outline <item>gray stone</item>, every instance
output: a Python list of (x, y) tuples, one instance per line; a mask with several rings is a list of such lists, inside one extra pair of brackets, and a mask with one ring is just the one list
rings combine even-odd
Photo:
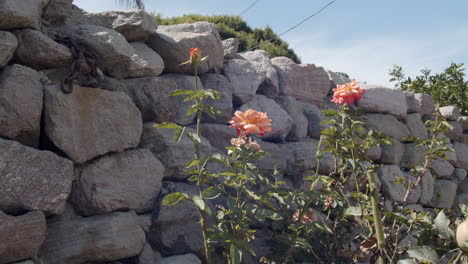
[(329, 126), (319, 124), (327, 118), (324, 115), (317, 106), (314, 105), (309, 103), (299, 101), (297, 101), (301, 103), (303, 108), (304, 114), (307, 119), (308, 123), (308, 136), (312, 137), (313, 138), (320, 138), (321, 132), (321, 131)]
[(224, 73), (229, 80), (232, 86), (233, 101), (235, 105), (246, 103), (253, 99), (260, 85), (264, 82), (265, 78), (265, 72), (259, 72), (252, 62), (250, 62), (243, 58), (234, 58), (236, 59), (227, 60), (224, 65)]
[(275, 169), (280, 170), (284, 170), (287, 168), (288, 160), (291, 165), (292, 160), (287, 159), (286, 160), (280, 144), (276, 144), (268, 142), (259, 142), (262, 150), (270, 154), (271, 155), (259, 160), (255, 161), (254, 163), (259, 169), (271, 171)]
[[(140, 147), (145, 148), (149, 148), (154, 155), (165, 165), (165, 179), (183, 180), (189, 176), (185, 171), (188, 163), (194, 159), (195, 155), (195, 148), (192, 142), (185, 134), (178, 143), (174, 142), (173, 133), (174, 133), (172, 129), (158, 128), (153, 126), (157, 123), (146, 123), (143, 128), (143, 132), (141, 140)], [(201, 155), (206, 156), (211, 153), (211, 146), (206, 138), (201, 137), (202, 144), (200, 146)], [(195, 130), (187, 127), (185, 133), (195, 133)]]
[(460, 116), (460, 109), (456, 106), (445, 106), (439, 108), (439, 111), (442, 117), (449, 121), (457, 121)]
[(445, 133), (445, 136), (448, 138), (452, 140), (458, 141), (462, 141), (463, 139), (463, 130), (460, 124), (456, 121), (448, 121), (448, 122), (452, 127), (452, 129), (451, 129)]
[[(43, 73), (47, 76), (48, 84), (59, 84), (72, 74), (71, 67), (65, 67), (49, 69), (42, 70), (41, 73)], [(99, 80), (103, 80), (105, 77), (101, 70), (98, 67), (97, 70), (98, 78), (94, 77), (87, 73), (82, 74), (78, 74), (78, 78), (73, 80), (73, 85), (76, 85), (86, 87), (99, 87)]]
[(461, 125), (463, 130), (468, 130), (468, 116), (460, 116), (458, 119), (458, 121)]
[(459, 184), (458, 189), (457, 193), (458, 192), (459, 193), (468, 193), (468, 178), (466, 178)]
[(231, 59), (235, 57), (238, 51), (239, 43), (239, 39), (235, 38), (230, 38), (223, 40), (222, 43), (224, 51), (224, 58), (227, 59)]
[(26, 145), (37, 147), (39, 142), (41, 115), (43, 107), (43, 86), (41, 81), (42, 75), (39, 73), (27, 67), (15, 64), (4, 69), (0, 76), (0, 136), (18, 141)]
[(202, 62), (198, 65), (198, 73), (200, 74), (212, 71), (218, 71), (223, 67), (224, 57), (224, 49), (217, 29), (214, 24), (206, 22), (196, 22), (192, 24), (182, 24), (166, 26), (159, 26), (155, 34), (151, 35), (147, 42), (147, 45), (161, 55), (166, 65), (166, 72), (179, 73), (184, 73), (193, 74), (193, 69), (191, 64), (180, 66), (180, 64), (188, 60), (190, 48), (199, 48), (199, 52), (202, 57), (208, 56), (206, 60)]
[(398, 244), (398, 248), (400, 248), (406, 250), (409, 248), (415, 247), (418, 246), (418, 231), (412, 231), (412, 232), (408, 234), (401, 239)]
[(74, 179), (73, 163), (69, 160), (60, 157), (49, 151), (41, 151), (28, 147), (22, 145), (14, 141), (0, 139), (0, 179), (0, 210), (9, 213), (17, 213), (23, 211), (40, 210), (48, 214), (58, 214), (62, 213), (65, 207), (65, 203), (71, 191), (71, 186)]
[(114, 154), (107, 155), (83, 165), (79, 168), (80, 173), (76, 180), (72, 194), (72, 198), (76, 208), (82, 215), (91, 215), (104, 214), (119, 210), (133, 210), (139, 213), (147, 212), (153, 209), (161, 188), (162, 182), (164, 175), (164, 167), (160, 161), (147, 149), (137, 149)]
[(18, 41), (16, 37), (11, 33), (7, 31), (0, 31), (0, 69), (4, 68), (13, 57), (15, 51), (18, 46)]
[(427, 95), (429, 94), (415, 93), (414, 96), (418, 104), (421, 109), (421, 114), (427, 116), (432, 116), (432, 115), (435, 111), (434, 101), (432, 97), (433, 96)]
[(142, 264), (156, 264), (161, 258), (160, 254), (152, 249), (151, 245), (147, 242), (146, 242), (144, 247), (141, 253), (136, 257), (137, 261), (137, 263)]
[(163, 72), (164, 68), (164, 63), (160, 55), (155, 52), (143, 43), (135, 42), (130, 44), (135, 49), (135, 53), (132, 57), (132, 61), (135, 62), (131, 64), (128, 70), (134, 72), (131, 77), (158, 76)]
[(317, 149), (317, 140), (310, 140), (312, 141), (297, 142), (293, 142), (282, 144), (277, 144), (281, 149), (282, 157), (286, 160), (287, 164), (287, 168), (286, 173), (293, 175), (315, 168), (317, 165), (316, 153)]
[(382, 132), (382, 133), (399, 141), (403, 141), (403, 140), (411, 135), (406, 125), (396, 119), (393, 115), (381, 114), (376, 114), (368, 113), (363, 116), (363, 119), (367, 127), (374, 130)]
[(31, 28), (40, 30), (41, 26), (42, 5), (41, 1), (35, 0), (0, 0), (0, 30), (3, 29), (8, 30), (22, 28)]
[(343, 85), (351, 82), (351, 79), (340, 73), (336, 73), (332, 71), (328, 70), (327, 69), (328, 76), (329, 74), (330, 83), (330, 87), (332, 88), (336, 88), (338, 84), (339, 85)]
[[(181, 125), (188, 125), (194, 122), (195, 113), (187, 117), (186, 113), (192, 106), (192, 102), (184, 102), (184, 96), (170, 96), (171, 93), (178, 89), (186, 89), (193, 90), (195, 86), (195, 81), (193, 76), (178, 74), (165, 74), (158, 77), (152, 77), (136, 78), (121, 80), (109, 78), (105, 78), (101, 88), (112, 91), (120, 91), (126, 93), (132, 100), (140, 110), (144, 122), (174, 122)], [(203, 88), (201, 82), (197, 80), (199, 87)]]
[(392, 144), (386, 145), (388, 144), (384, 144), (381, 146), (382, 152), (380, 160), (383, 164), (389, 164), (398, 165), (400, 162), (402, 158), (405, 151), (405, 145), (394, 139), (391, 139)]
[(437, 178), (447, 178), (451, 176), (455, 169), (447, 160), (432, 160), (430, 166), (430, 167), (437, 176)]
[(381, 146), (377, 145), (375, 145), (368, 149), (368, 151), (366, 153), (367, 158), (368, 158), (373, 161), (375, 161), (379, 160), (382, 156), (382, 151), (383, 151)]
[(292, 96), (299, 100), (308, 102), (320, 107), (330, 88), (330, 80), (327, 72), (321, 67), (317, 67), (312, 64), (298, 64), (286, 57), (277, 57), (270, 60), (276, 67), (278, 75), (280, 95)]
[(219, 92), (220, 98), (219, 100), (215, 100), (209, 99), (203, 102), (212, 106), (220, 112), (215, 118), (213, 118), (204, 113), (202, 120), (206, 122), (222, 123), (225, 124), (231, 119), (233, 110), (232, 95), (232, 87), (229, 81), (225, 76), (217, 74), (203, 74), (200, 76), (200, 80), (203, 85), (204, 89), (211, 89)]
[(429, 205), (429, 206), (437, 208), (444, 208), (449, 209), (453, 206), (455, 199), (457, 188), (457, 184), (449, 180), (436, 180), (434, 186), (435, 186), (434, 190), (434, 194), (430, 204)]
[(407, 113), (409, 114), (413, 113), (417, 113), (421, 114), (422, 113), (422, 109), (421, 106), (418, 101), (415, 97), (415, 94), (410, 92), (405, 91), (407, 108)]
[(434, 190), (435, 180), (433, 176), (432, 176), (430, 172), (426, 172), (422, 177), (421, 180), (421, 192), (420, 203), (423, 205), (428, 205), (430, 204), (434, 194)]
[(0, 263), (11, 263), (30, 258), (36, 255), (46, 236), (46, 220), (44, 214), (39, 211), (30, 212), (24, 215), (16, 216), (9, 216), (0, 211), (0, 236), (3, 240), (0, 244)]
[(421, 146), (418, 146), (414, 143), (410, 143), (408, 144), (404, 144), (405, 148), (403, 156), (401, 160), (400, 166), (406, 168), (410, 168), (416, 166), (423, 166), (424, 164), (425, 149)]
[(157, 264), (200, 264), (202, 263), (198, 257), (196, 255), (192, 254), (186, 254), (184, 255), (179, 255), (167, 257), (160, 260), (155, 263)]
[(468, 145), (467, 145), (457, 142), (456, 141), (453, 145), (453, 149), (454, 149), (456, 154), (457, 160), (455, 164), (455, 167), (461, 168), (467, 170), (468, 172)]
[(279, 83), (277, 71), (276, 69), (270, 60), (266, 51), (262, 50), (257, 50), (253, 51), (248, 51), (239, 55), (244, 58), (253, 64), (259, 74), (266, 77), (260, 85), (257, 92), (271, 98), (277, 97), (279, 93)]
[(51, 39), (39, 31), (28, 29), (21, 30), (15, 30), (14, 33), (18, 40), (19, 44), (15, 54), (18, 61), (25, 65), (38, 70), (69, 66), (72, 61), (72, 54), (69, 48)]
[(264, 141), (266, 139), (276, 141), (284, 141), (288, 135), (291, 129), (293, 124), (293, 120), (290, 115), (273, 100), (263, 95), (258, 94), (249, 102), (241, 106), (240, 111), (245, 111), (248, 109), (252, 109), (261, 112), (265, 112), (268, 114), (268, 118), (272, 120), (271, 124), (274, 131), (266, 134), (265, 136), (261, 137)]
[(400, 90), (387, 88), (376, 87), (364, 85), (365, 86), (361, 87), (366, 89), (362, 99), (358, 101), (357, 105), (365, 112), (378, 113), (383, 113), (390, 114), (402, 120), (406, 115), (407, 111), (406, 96), (404, 92)]
[(13, 264), (35, 264), (33, 261), (29, 260), (24, 260), (26, 261), (16, 262)]
[[(385, 195), (393, 201), (398, 202), (403, 202), (406, 192), (407, 192), (409, 180), (414, 184), (416, 180), (414, 177), (401, 171), (399, 167), (394, 165), (384, 165), (377, 170)], [(419, 199), (421, 195), (421, 187), (417, 185), (416, 189), (412, 190), (408, 198), (407, 203), (416, 203)]]
[(82, 218), (82, 216), (78, 215), (70, 201), (72, 199), (70, 199), (66, 202), (64, 211), (59, 215), (57, 215), (51, 216), (47, 218), (47, 223), (50, 224), (56, 222), (64, 221), (68, 221), (80, 218)]
[(293, 120), (293, 123), (290, 131), (287, 137), (287, 141), (300, 141), (307, 136), (308, 132), (308, 120), (304, 114), (303, 104), (297, 101), (294, 97), (288, 96), (282, 96), (278, 98), (278, 102), (282, 107), (290, 115)]
[(462, 204), (466, 206), (468, 206), (468, 193), (463, 193), (461, 194), (457, 194), (455, 199), (454, 206), (456, 209), (458, 206), (458, 205)]
[(48, 234), (45, 242), (39, 254), (39, 258), (45, 263), (52, 264), (79, 264), (87, 262), (98, 262), (113, 261), (138, 255), (142, 250), (145, 244), (145, 234), (139, 224), (137, 215), (133, 212), (116, 212), (111, 214), (77, 219), (70, 221), (58, 222), (48, 225)]
[(407, 114), (406, 119), (406, 124), (411, 136), (422, 139), (427, 139), (428, 137), (428, 132), (423, 122), (422, 123), (422, 118), (420, 114), (418, 113), (410, 113), (412, 114)]
[(461, 184), (465, 179), (467, 176), (467, 171), (463, 169), (459, 168), (455, 168), (453, 177), (453, 181), (457, 183), (457, 184)]
[(230, 140), (237, 137), (236, 132), (234, 128), (230, 128), (227, 124), (216, 124), (206, 123), (201, 126), (201, 135), (209, 140), (210, 144), (214, 147), (218, 149), (223, 153), (226, 153), (226, 147), (231, 146)]
[(64, 23), (68, 16), (70, 16), (72, 11), (72, 6), (73, 0), (50, 0), (47, 4), (43, 10), (43, 13), (42, 18), (46, 20), (47, 22), (51, 24), (55, 24)]
[(98, 89), (75, 86), (72, 94), (64, 94), (58, 86), (48, 86), (45, 90), (45, 132), (52, 142), (76, 163), (83, 163), (95, 157), (111, 152), (119, 152), (138, 145), (142, 131), (142, 124), (141, 115), (137, 108), (126, 94), (119, 92), (111, 92)]
[[(201, 230), (199, 223), (200, 215), (195, 205), (191, 201), (185, 200), (173, 205), (169, 206), (161, 204), (159, 212), (153, 219), (153, 223), (149, 235), (152, 246), (159, 249), (163, 254), (170, 255), (183, 254), (189, 252), (197, 252), (203, 248), (203, 242)], [(175, 192), (180, 192), (185, 193), (190, 197), (198, 194), (198, 188), (197, 186), (181, 182), (167, 184), (166, 189), (167, 194)]]

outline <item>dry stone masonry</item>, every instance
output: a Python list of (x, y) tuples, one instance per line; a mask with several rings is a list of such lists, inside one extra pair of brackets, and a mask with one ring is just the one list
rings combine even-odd
[[(337, 107), (330, 102), (331, 89), (350, 80), (341, 75), (312, 64), (297, 64), (285, 57), (269, 59), (267, 52), (260, 50), (238, 53), (239, 40), (235, 39), (222, 40), (215, 25), (205, 22), (158, 27), (152, 16), (143, 10), (113, 11), (89, 14), (72, 4), (73, 0), (0, 0), (0, 264), (16, 263), (33, 264), (131, 263), (136, 264), (201, 264), (202, 241), (196, 208), (187, 201), (173, 207), (161, 205), (161, 196), (176, 191), (195, 193), (196, 187), (187, 180), (186, 165), (192, 158), (195, 150), (190, 140), (184, 138), (177, 144), (173, 142), (172, 132), (152, 125), (169, 121), (186, 126), (193, 132), (194, 115), (184, 115), (191, 105), (179, 97), (168, 96), (176, 89), (194, 89), (194, 85), (219, 91), (222, 98), (218, 101), (208, 101), (221, 112), (216, 118), (203, 116), (201, 153), (206, 154), (223, 153), (236, 132), (226, 125), (235, 110), (253, 109), (269, 113), (275, 131), (259, 139), (261, 147), (272, 155), (255, 163), (259, 168), (268, 171), (276, 167), (291, 188), (300, 188), (306, 171), (317, 168), (316, 152), (324, 118), (321, 110)], [(390, 137), (393, 144), (373, 148), (367, 154), (373, 160), (382, 165), (378, 172), (382, 195), (389, 201), (401, 202), (407, 188), (398, 179), (416, 180), (408, 171), (411, 165), (421, 165), (423, 150), (405, 139), (410, 136), (426, 139), (429, 135), (423, 124), (435, 110), (433, 98), (425, 94), (415, 94), (382, 87), (362, 85), (368, 90), (359, 104), (364, 113), (363, 120), (368, 128), (379, 130)], [(448, 106), (439, 110), (454, 128), (446, 134), (455, 152), (447, 152), (448, 160), (436, 160), (409, 199), (409, 208), (452, 208), (458, 203), (468, 203), (468, 116), (461, 116), (459, 108)], [(188, 58), (189, 48), (198, 47), (207, 59), (199, 65), (199, 78), (195, 79), (190, 65), (178, 66)], [(269, 233), (259, 232), (254, 248), (254, 252), (271, 252), (268, 241)], [(69, 94), (64, 93), (61, 84), (73, 71), (71, 64), (78, 64), (73, 92)], [(326, 154), (320, 159), (320, 173), (328, 174), (335, 166), (333, 156)], [(76, 60), (80, 51), (96, 59), (87, 62)], [(97, 80), (91, 81), (87, 78), (97, 65)], [(258, 263), (252, 256), (246, 263)]]

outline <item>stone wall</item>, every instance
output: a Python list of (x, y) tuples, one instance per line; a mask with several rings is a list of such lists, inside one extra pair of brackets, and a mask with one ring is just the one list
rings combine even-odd
[[(194, 117), (184, 115), (190, 106), (180, 98), (168, 96), (174, 89), (193, 89), (195, 80), (190, 66), (178, 66), (188, 59), (189, 48), (198, 47), (208, 59), (199, 66), (199, 82), (203, 87), (220, 91), (223, 99), (211, 103), (222, 112), (215, 118), (204, 116), (202, 153), (222, 153), (236, 133), (226, 125), (234, 110), (253, 109), (269, 113), (275, 131), (262, 138), (261, 147), (272, 155), (256, 165), (270, 171), (274, 166), (284, 171), (284, 178), (292, 187), (299, 187), (301, 175), (317, 165), (315, 151), (321, 130), (322, 110), (334, 106), (330, 101), (331, 88), (350, 81), (342, 76), (311, 64), (297, 64), (285, 57), (269, 59), (264, 51), (259, 50), (238, 54), (235, 39), (222, 41), (214, 25), (206, 22), (158, 27), (150, 15), (140, 10), (87, 13), (72, 5), (72, 0), (0, 0), (0, 263), (70, 264), (104, 262), (115, 263), (201, 263), (197, 256), (202, 246), (197, 211), (191, 203), (183, 202), (171, 207), (161, 206), (160, 197), (175, 190), (193, 194), (197, 189), (186, 180), (185, 165), (193, 157), (194, 149), (188, 138), (175, 145), (170, 130), (155, 128), (152, 124), (169, 121), (188, 126), (193, 125)], [(368, 154), (376, 162), (384, 164), (378, 172), (384, 196), (391, 201), (401, 201), (406, 187), (394, 181), (399, 177), (415, 178), (407, 173), (409, 164), (416, 165), (421, 162), (421, 150), (404, 139), (409, 136), (428, 138), (423, 123), (435, 109), (432, 98), (424, 94), (412, 94), (386, 88), (369, 86), (360, 106), (366, 113), (364, 117), (367, 127), (379, 130), (392, 138), (393, 145), (374, 148)], [(459, 110), (453, 107), (445, 107), (440, 110), (454, 128), (447, 134), (455, 151), (448, 154), (448, 161), (436, 161), (432, 166), (434, 175), (428, 175), (410, 198), (415, 208), (452, 208), (456, 202), (468, 202), (468, 117), (460, 116)], [(61, 84), (72, 72), (72, 68), (80, 70), (71, 93)], [(332, 157), (325, 155), (321, 163), (321, 172), (326, 173), (333, 168)], [(91, 60), (78, 62), (73, 58), (80, 55), (80, 51)]]

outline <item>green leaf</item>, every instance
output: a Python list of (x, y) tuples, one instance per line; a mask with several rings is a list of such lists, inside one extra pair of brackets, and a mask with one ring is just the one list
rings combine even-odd
[(233, 244), (231, 244), (230, 247), (230, 252), (231, 264), (240, 264), (242, 259), (242, 250), (237, 247)]
[(414, 247), (407, 250), (408, 257), (415, 258), (420, 261), (425, 261), (430, 263), (437, 264), (439, 260), (439, 256), (435, 250), (427, 246), (421, 246), (417, 247)]
[(193, 90), (181, 89), (177, 89), (168, 95), (172, 96), (185, 95), (190, 95), (194, 93), (194, 91)]
[(360, 207), (358, 206), (354, 207), (349, 207), (345, 209), (344, 214), (345, 217), (354, 216), (360, 216), (362, 215), (362, 211)]
[(206, 207), (206, 205), (202, 198), (200, 196), (196, 195), (192, 197), (192, 200), (195, 204), (201, 211), (205, 211)]
[(193, 133), (191, 132), (186, 135), (195, 143), (201, 144), (201, 138), (195, 133)]
[(324, 115), (328, 117), (335, 116), (337, 113), (337, 111), (332, 109), (327, 109), (329, 110), (322, 111)]
[(399, 264), (418, 264), (417, 262), (412, 259), (403, 259), (405, 260), (400, 260), (396, 263)]
[(189, 164), (187, 164), (186, 168), (190, 168), (195, 166), (199, 164), (199, 160), (197, 158), (196, 160), (192, 160)]
[(185, 127), (183, 127), (171, 122), (164, 122), (164, 123), (153, 125), (155, 127), (159, 128), (172, 129), (174, 130), (174, 134), (173, 136), (174, 142), (178, 143), (181, 139), (185, 131)]
[(205, 199), (214, 199), (220, 196), (221, 194), (220, 190), (219, 190), (213, 186), (210, 186), (202, 191), (202, 197)]
[(184, 193), (178, 192), (174, 193), (172, 193), (165, 196), (164, 195), (163, 202), (162, 200), (163, 205), (174, 205), (183, 200), (184, 200), (188, 199), (188, 195)]
[(272, 220), (282, 220), (283, 218), (281, 215), (272, 210), (268, 209), (259, 209), (255, 211), (255, 216), (258, 220), (263, 221), (267, 218), (271, 219)]
[(449, 239), (454, 236), (454, 231), (449, 228), (450, 222), (450, 221), (446, 216), (443, 210), (442, 209), (437, 216), (434, 221), (434, 226), (437, 232), (440, 237), (445, 239)]

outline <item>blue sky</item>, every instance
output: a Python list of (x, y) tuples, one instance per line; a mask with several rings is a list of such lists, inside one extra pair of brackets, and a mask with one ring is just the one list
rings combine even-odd
[[(296, 29), (284, 35), (283, 39), (287, 41), (305, 63), (313, 63), (331, 70), (345, 72), (360, 81), (390, 86), (388, 72), (393, 64), (401, 65), (409, 75), (418, 74), (419, 70), (426, 67), (436, 72), (440, 72), (452, 62), (463, 63), (468, 67), (468, 0), (462, 0), (337, 0), (334, 4)], [(260, 0), (257, 4), (242, 16), (250, 26), (263, 28), (268, 25), (277, 33), (282, 32), (327, 4), (331, 0)], [(159, 13), (166, 17), (192, 13), (212, 15), (213, 14), (238, 14), (255, 1), (251, 0), (228, 1), (224, 0), (177, 0), (173, 1), (161, 0), (144, 0), (147, 11)], [(123, 8), (117, 5), (115, 0), (75, 0), (74, 4), (89, 12), (98, 12)]]

